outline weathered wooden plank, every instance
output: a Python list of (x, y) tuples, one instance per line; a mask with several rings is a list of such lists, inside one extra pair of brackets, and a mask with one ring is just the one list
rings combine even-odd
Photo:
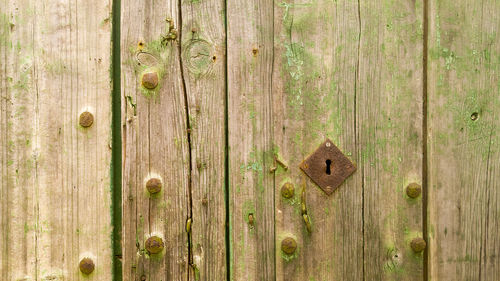
[[(123, 280), (182, 280), (187, 279), (188, 261), (188, 237), (185, 227), (187, 219), (191, 213), (189, 201), (189, 149), (184, 92), (177, 35), (180, 21), (179, 6), (177, 1), (164, 0), (160, 1), (122, 1), (121, 49), (122, 53), (122, 87), (124, 164), (123, 181)], [(152, 248), (146, 248), (146, 241), (153, 236), (161, 237), (164, 247), (160, 252), (155, 254)], [(152, 178), (160, 179), (162, 189), (157, 193), (153, 194), (148, 191), (146, 184)], [(143, 84), (144, 74), (153, 73), (157, 75), (157, 84), (154, 88), (154, 79), (147, 84)]]
[(273, 26), (273, 2), (260, 0), (254, 1), (239, 0), (227, 2), (227, 60), (229, 155), (229, 196), (230, 226), (230, 280), (275, 280), (274, 207), (274, 188), (273, 176), (268, 170), (273, 166), (272, 121), (272, 96)]
[(364, 273), (367, 280), (423, 280), (423, 252), (413, 252), (411, 245), (413, 239), (423, 237), (422, 204), (422, 195), (410, 199), (407, 194), (408, 185), (415, 183), (421, 188), (422, 183), (423, 119), (423, 0), (416, 1), (404, 1), (362, 2), (360, 8), (361, 27), (359, 65), (356, 96), (356, 114), (358, 149), (360, 157), (359, 172), (363, 175), (364, 203), (363, 219), (364, 223)]
[(191, 239), (190, 243), (191, 251), (191, 267), (189, 280), (226, 280), (225, 199), (225, 185), (224, 180), (225, 172), (225, 108), (226, 90), (225, 67), (226, 61), (224, 16), (225, 12), (225, 2), (220, 0), (181, 1), (182, 27), (180, 31), (180, 35), (183, 70), (181, 74), (184, 81), (188, 107), (188, 116), (190, 131), (191, 165), (191, 200), (192, 208)]
[[(421, 199), (409, 199), (405, 193), (405, 186), (412, 182), (421, 183), (422, 167), (422, 22), (423, 14), (422, 1), (398, 3), (391, 1), (380, 3), (349, 1), (280, 2), (275, 8), (275, 63), (273, 81), (273, 105), (274, 134), (277, 156), (288, 164), (289, 170), (282, 170), (279, 164), (275, 179), (276, 207), (277, 280), (284, 280), (418, 280), (422, 279), (422, 255), (412, 253), (409, 240), (422, 234)], [(304, 181), (298, 165), (327, 138), (331, 140), (349, 157), (357, 163), (358, 171), (329, 197), (308, 178)], [(281, 241), (288, 236), (294, 237), (299, 245), (295, 254), (287, 255), (280, 250)], [(286, 181), (295, 185), (295, 196), (290, 199), (281, 198), (280, 190)], [(311, 223), (311, 233), (307, 231), (302, 208), (302, 189), (305, 184), (306, 217)]]
[[(0, 246), (2, 254), (0, 274), (4, 280), (79, 280), (84, 277), (79, 271), (79, 261), (84, 257), (90, 257), (95, 265), (95, 270), (86, 280), (111, 280), (111, 270), (110, 167), (110, 90), (109, 75), (111, 42), (110, 15), (111, 7), (108, 1), (93, 0), (82, 3), (67, 1), (48, 2), (23, 0), (19, 1), (3, 1), (1, 7), (1, 54), (2, 58), (0, 75), (2, 98), (2, 154), (1, 229), (2, 241)], [(93, 124), (85, 128), (79, 124), (80, 114), (86, 110), (93, 115)]]
[[(124, 122), (125, 169), (124, 174), (124, 278), (127, 280), (144, 276), (152, 280), (159, 279), (175, 280), (187, 278), (187, 264), (193, 264), (190, 279), (221, 280), (226, 276), (225, 240), (224, 161), (225, 137), (224, 109), (225, 93), (225, 32), (223, 16), (223, 1), (186, 2), (166, 1), (161, 3), (131, 1), (122, 3), (122, 39)], [(156, 231), (165, 241), (165, 249), (162, 254), (150, 256), (143, 252), (145, 240)], [(164, 187), (159, 195), (149, 196), (145, 190), (147, 175), (161, 177)], [(141, 84), (142, 74), (156, 71), (159, 77), (158, 87), (149, 90)]]
[[(353, 160), (359, 160), (356, 144), (356, 83), (359, 29), (358, 6), (357, 1), (284, 1), (275, 5), (275, 51), (273, 83), (273, 111), (275, 144), (278, 158), (287, 163), (288, 169), (283, 169), (283, 165), (277, 165), (275, 184), (276, 220), (276, 254), (277, 280), (363, 280), (363, 231), (362, 210), (363, 203), (362, 174), (358, 171), (329, 197), (299, 169), (299, 164), (328, 138)], [(287, 254), (282, 251), (281, 244), (286, 237), (291, 237), (297, 241), (297, 248), (294, 254)], [(289, 199), (282, 197), (281, 190), (286, 182), (294, 186), (294, 196)], [(307, 229), (305, 220), (309, 220), (311, 233)]]
[(429, 18), (428, 55), (429, 63), (428, 80), (429, 138), (429, 189), (428, 193), (429, 231), (430, 248), (429, 259), (430, 268), (429, 279), (436, 280), (496, 280), (500, 274), (500, 246), (498, 238), (500, 206), (499, 178), (500, 158), (500, 141), (499, 136), (500, 122), (497, 114), (500, 109), (500, 36), (500, 3), (494, 0), (484, 1), (445, 1), (429, 1)]

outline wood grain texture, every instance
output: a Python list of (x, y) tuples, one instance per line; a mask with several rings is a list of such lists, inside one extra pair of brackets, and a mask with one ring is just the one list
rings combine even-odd
[[(282, 254), (277, 259), (278, 280), (422, 280), (422, 257), (412, 253), (408, 242), (415, 236), (421, 236), (422, 221), (420, 200), (408, 199), (404, 187), (411, 182), (421, 182), (422, 168), (422, 2), (415, 1), (373, 3), (362, 1), (305, 1), (278, 4), (280, 13), (275, 13), (276, 41), (275, 77), (273, 84), (274, 112), (276, 144), (282, 158), (289, 162), (290, 170), (276, 174), (276, 193), (280, 190), (282, 184), (289, 181), (295, 185), (296, 195), (291, 201), (276, 196), (277, 214), (276, 243), (280, 243), (285, 235), (296, 235), (299, 247), (298, 253), (292, 257)], [(302, 173), (298, 169), (298, 164), (317, 148), (326, 138), (330, 139), (349, 157), (357, 163), (357, 171), (329, 197), (308, 178), (305, 182), (307, 214), (312, 223), (312, 230), (309, 234), (301, 214)]]
[(273, 67), (273, 1), (256, 0), (258, 1), (237, 0), (227, 2), (227, 60), (229, 155), (229, 200), (230, 222), (230, 280), (242, 280), (255, 281), (275, 279), (274, 206), (274, 187), (273, 174), (268, 171), (274, 166), (272, 136), (273, 131), (272, 114), (272, 87), (271, 83)]
[(225, 2), (220, 0), (204, 0), (200, 1), (182, 1), (182, 17), (181, 44), (183, 75), (186, 89), (191, 137), (191, 158), (192, 184), (191, 191), (192, 201), (191, 252), (192, 260), (189, 280), (226, 280), (226, 255), (225, 226), (226, 220), (224, 170), (225, 172), (225, 114), (226, 84), (225, 73), (226, 58), (225, 51), (225, 29), (224, 22)]
[(500, 242), (498, 238), (500, 206), (499, 178), (500, 168), (500, 122), (498, 116), (500, 108), (500, 36), (500, 3), (496, 1), (430, 1), (429, 14), (429, 70), (428, 74), (429, 134), (429, 230), (430, 248), (429, 261), (430, 267), (429, 280), (496, 280), (500, 274)]
[[(5, 0), (1, 2), (0, 21), (0, 35), (1, 127), (1, 208), (0, 276), (5, 280), (111, 280), (111, 265), (110, 170), (110, 139), (111, 101), (109, 76), (111, 39), (110, 13), (111, 9), (110, 2), (95, 0), (78, 3), (70, 1), (13, 1)], [(77, 268), (82, 257), (91, 257), (95, 264), (95, 270), (89, 277), (84, 277)], [(84, 111), (91, 112), (95, 120), (90, 128), (79, 127), (79, 115)]]
[[(356, 83), (359, 29), (358, 1), (283, 1), (275, 4), (274, 31), (275, 36), (274, 45), (273, 106), (274, 130), (276, 153), (280, 159), (288, 164), (288, 170), (283, 169), (282, 165), (277, 165), (275, 184), (276, 220), (276, 280), (363, 280), (363, 224), (362, 215), (363, 203), (362, 174), (358, 170), (329, 197), (299, 169), (299, 164), (312, 153), (329, 137), (351, 161), (359, 162), (356, 138)], [(288, 236), (293, 237), (299, 246), (293, 255), (287, 255), (281, 251), (281, 241)], [(289, 182), (295, 186), (295, 196), (290, 199), (284, 199), (280, 193), (283, 184)], [(307, 229), (303, 215), (306, 211), (311, 224), (311, 233)], [(320, 165), (326, 170), (326, 161)]]
[[(252, 235), (261, 235), (267, 229), (256, 212), (264, 212), (266, 221), (271, 214), (269, 198), (273, 197), (275, 206), (275, 263), (277, 280), (325, 280), (334, 279), (355, 280), (365, 278), (404, 280), (422, 279), (422, 257), (411, 252), (408, 241), (413, 237), (420, 235), (422, 224), (420, 199), (409, 200), (403, 190), (407, 182), (421, 182), (422, 121), (422, 2), (408, 2), (404, 5), (388, 2), (381, 5), (344, 1), (275, 2), (272, 17), (273, 50), (268, 54), (269, 29), (264, 26), (267, 14), (253, 15), (257, 9), (269, 9), (256, 2), (228, 6), (228, 65), (231, 220), (231, 279), (238, 280), (249, 278), (265, 279), (264, 275), (273, 272), (262, 270), (261, 262), (270, 262), (267, 241), (255, 245)], [(358, 170), (333, 196), (327, 196), (299, 171), (298, 164), (327, 138), (331, 138), (350, 157), (358, 163)], [(296, 253), (289, 256), (281, 252), (281, 240), (291, 236), (299, 243)], [(295, 186), (295, 196), (291, 199), (281, 199), (280, 189), (287, 181)], [(304, 185), (307, 214), (312, 223), (312, 233), (307, 231), (302, 214), (302, 189)], [(265, 67), (268, 56), (272, 56), (273, 68)], [(248, 216), (252, 212), (255, 224), (250, 226)], [(261, 199), (258, 188), (262, 185), (265, 197)], [(272, 94), (268, 98), (267, 85), (272, 85)], [(272, 82), (266, 75), (272, 70)], [(272, 193), (267, 188), (271, 183), (274, 187)], [(264, 131), (270, 124), (272, 132)], [(254, 275), (247, 273), (259, 269)]]
[[(123, 141), (124, 149), (123, 170), (123, 280), (140, 280), (144, 277), (148, 280), (186, 280), (188, 267), (188, 238), (185, 226), (191, 211), (189, 201), (189, 147), (183, 86), (180, 64), (180, 54), (177, 40), (168, 38), (179, 28), (179, 7), (177, 1), (122, 1), (121, 51), (122, 71)], [(145, 248), (145, 241), (152, 236), (157, 236), (163, 239), (164, 249), (160, 254), (150, 255)], [(149, 71), (158, 73), (159, 81), (157, 89), (149, 90), (140, 85), (142, 74)], [(153, 177), (162, 179), (162, 189), (158, 194), (152, 195), (147, 192), (145, 185), (148, 179)], [(172, 28), (167, 20), (171, 20)]]
[[(124, 230), (124, 280), (134, 280), (143, 276), (150, 280), (223, 280), (226, 275), (224, 176), (225, 122), (225, 33), (222, 1), (164, 1), (160, 3), (149, 1), (127, 1), (122, 4), (122, 68), (124, 127)], [(144, 240), (155, 233), (163, 238), (166, 244), (163, 254), (150, 256), (144, 249)], [(144, 186), (148, 177), (161, 176), (164, 190), (158, 195), (149, 195)], [(157, 89), (149, 90), (141, 85), (141, 74), (154, 71), (160, 75)], [(186, 228), (188, 218), (190, 227)]]
[(369, 280), (423, 280), (423, 253), (414, 253), (410, 246), (411, 239), (422, 237), (423, 222), (422, 217), (422, 196), (413, 199), (406, 196), (406, 188), (411, 183), (422, 184), (423, 82), (423, 1), (405, 1), (361, 2), (360, 7), (361, 29), (359, 56), (359, 65), (356, 96), (356, 114), (358, 149), (360, 157), (359, 172), (363, 175), (364, 205), (364, 277)]

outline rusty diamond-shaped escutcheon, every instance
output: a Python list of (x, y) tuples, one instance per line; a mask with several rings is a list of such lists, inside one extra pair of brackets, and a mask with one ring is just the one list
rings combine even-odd
[(356, 169), (355, 165), (337, 148), (330, 139), (328, 139), (318, 147), (315, 152), (308, 157), (300, 164), (300, 168), (328, 195), (332, 194)]

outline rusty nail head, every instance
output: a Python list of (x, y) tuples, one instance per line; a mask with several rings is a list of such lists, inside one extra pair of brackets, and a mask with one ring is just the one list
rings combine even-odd
[(158, 83), (158, 76), (157, 72), (146, 72), (148, 73), (144, 73), (142, 77), (142, 84), (145, 88), (149, 89), (153, 89), (157, 87)]
[(88, 275), (92, 273), (94, 271), (95, 267), (94, 262), (89, 258), (84, 258), (80, 261), (79, 265), (80, 271), (84, 274)]
[(79, 118), (79, 122), (80, 126), (84, 127), (85, 128), (89, 127), (93, 124), (94, 118), (91, 112), (85, 111), (86, 112), (81, 113)]
[(155, 194), (161, 191), (162, 185), (161, 180), (157, 178), (152, 178), (148, 180), (146, 184), (146, 187), (149, 193), (154, 194)]
[(420, 237), (416, 237), (418, 238), (414, 238), (411, 242), (410, 245), (413, 251), (416, 253), (422, 252), (426, 247), (426, 243), (424, 239)]
[(163, 250), (164, 246), (163, 240), (160, 237), (156, 236), (152, 236), (146, 240), (145, 247), (149, 254), (157, 254), (161, 252)]
[(282, 186), (281, 191), (281, 195), (285, 198), (289, 199), (293, 197), (294, 195), (294, 187), (292, 183), (288, 182), (287, 182)]
[(416, 198), (421, 195), (422, 188), (419, 184), (415, 183), (411, 183), (407, 186), (406, 190), (406, 194), (411, 198)]
[(284, 253), (290, 255), (292, 255), (295, 251), (297, 247), (297, 244), (295, 240), (291, 237), (286, 237), (288, 238), (283, 239), (281, 243), (281, 248)]

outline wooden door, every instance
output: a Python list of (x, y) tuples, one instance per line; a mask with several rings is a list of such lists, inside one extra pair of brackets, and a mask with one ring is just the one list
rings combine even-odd
[[(0, 280), (179, 280), (234, 281), (427, 280), (495, 280), (500, 274), (498, 235), (500, 209), (498, 115), (500, 108), (500, 4), (494, 0), (406, 0), (402, 1), (320, 0), (275, 1), (253, 0), (57, 0), (0, 0), (0, 178)], [(341, 185), (322, 184), (322, 180)]]

